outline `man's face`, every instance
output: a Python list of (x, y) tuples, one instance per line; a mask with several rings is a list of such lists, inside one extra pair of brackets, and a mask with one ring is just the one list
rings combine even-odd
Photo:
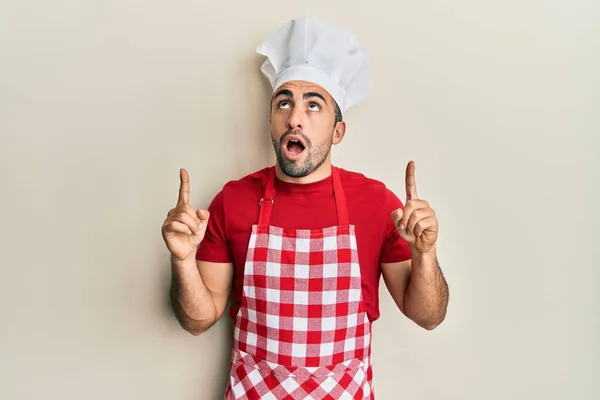
[(283, 84), (274, 94), (271, 106), (271, 136), (278, 162), (283, 172), (288, 176), (297, 178), (306, 176), (312, 172), (328, 160), (332, 144), (336, 144), (340, 142), (343, 135), (343, 122), (335, 123), (335, 110), (333, 98), (320, 86), (309, 82), (301, 81), (293, 81)]

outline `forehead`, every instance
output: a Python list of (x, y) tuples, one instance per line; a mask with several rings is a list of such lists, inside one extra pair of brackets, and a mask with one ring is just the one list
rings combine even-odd
[(332, 99), (329, 93), (319, 85), (311, 82), (305, 81), (290, 81), (283, 84), (277, 88), (273, 94), (273, 99), (280, 91), (285, 90), (292, 92), (294, 97), (302, 97), (306, 93), (317, 93), (322, 95), (327, 100)]

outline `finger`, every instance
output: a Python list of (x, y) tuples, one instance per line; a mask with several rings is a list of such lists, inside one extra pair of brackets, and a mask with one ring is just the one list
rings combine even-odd
[(429, 208), (429, 204), (428, 201), (416, 199), (418, 200), (412, 200), (408, 201), (404, 208), (404, 214), (402, 218), (401, 223), (404, 227), (408, 227), (408, 222), (411, 217), (413, 212), (418, 209)]
[(414, 203), (410, 202), (405, 206), (403, 211), (403, 215), (400, 221), (399, 220), (399, 225), (400, 229), (404, 229), (407, 227), (409, 219), (411, 218), (412, 214), (415, 210)]
[(173, 221), (176, 221), (184, 224), (190, 228), (191, 232), (196, 233), (200, 228), (200, 223), (195, 218), (190, 215), (186, 213), (178, 213), (173, 217)]
[(415, 233), (415, 227), (419, 222), (420, 221), (426, 218), (433, 216), (433, 213), (431, 209), (428, 209), (424, 208), (422, 209), (418, 209), (413, 212), (406, 226), (407, 227), (407, 231), (411, 233)]
[(202, 221), (207, 221), (209, 218), (210, 214), (208, 210), (198, 209), (196, 212), (197, 217)]
[(179, 214), (186, 214), (190, 216), (196, 223), (198, 225), (200, 224), (201, 220), (197, 217), (195, 209), (189, 204), (183, 204), (183, 203), (172, 209), (168, 212), (167, 217), (170, 220), (174, 220), (175, 216)]
[(412, 199), (416, 199), (418, 198), (416, 186), (415, 175), (415, 166), (414, 161), (410, 161), (407, 166), (406, 171), (405, 183), (406, 185), (406, 200), (407, 202)]
[(180, 171), (180, 182), (179, 195), (177, 204), (188, 204), (190, 196), (190, 189), (189, 176), (186, 170), (182, 168)]
[(401, 225), (400, 225), (397, 230), (399, 236), (406, 241), (410, 243), (414, 242), (414, 237), (411, 232), (409, 232), (406, 228)]
[(199, 223), (200, 222), (200, 218), (198, 218), (197, 214), (197, 210), (188, 203), (186, 205), (185, 203), (176, 207), (176, 214), (179, 213), (183, 213), (187, 214), (193, 218)]
[(167, 224), (166, 228), (166, 232), (175, 232), (190, 235), (193, 233), (187, 225), (177, 221), (172, 221), (171, 223)]
[(403, 214), (403, 212), (402, 208), (398, 208), (391, 213), (391, 217), (394, 224), (397, 228), (399, 225), (399, 223), (402, 218)]
[(202, 229), (206, 229), (208, 225), (209, 213), (207, 210), (203, 210), (201, 209), (196, 211), (196, 216), (198, 217), (199, 225), (199, 233)]
[(424, 232), (430, 229), (435, 228), (436, 221), (435, 217), (432, 216), (419, 220), (414, 229), (414, 234), (416, 237), (420, 237)]

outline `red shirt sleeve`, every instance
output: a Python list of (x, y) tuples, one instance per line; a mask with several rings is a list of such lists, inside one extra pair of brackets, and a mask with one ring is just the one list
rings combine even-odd
[(220, 191), (214, 198), (208, 209), (210, 215), (206, 233), (204, 238), (198, 248), (196, 255), (197, 260), (219, 263), (227, 263), (232, 262), (231, 254), (227, 244), (225, 220), (223, 196), (223, 191)]
[(385, 263), (391, 263), (403, 261), (411, 259), (411, 251), (408, 243), (398, 235), (396, 228), (391, 218), (391, 213), (398, 208), (404, 209), (404, 206), (400, 199), (390, 190), (386, 188), (386, 201), (383, 209), (384, 213), (383, 217), (386, 222), (385, 238), (380, 255), (380, 262)]

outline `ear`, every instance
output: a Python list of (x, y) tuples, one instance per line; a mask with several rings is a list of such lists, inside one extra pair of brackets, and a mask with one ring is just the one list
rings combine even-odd
[(345, 121), (341, 121), (336, 124), (336, 125), (334, 129), (333, 138), (333, 144), (336, 145), (340, 143), (343, 139), (344, 135), (345, 135), (346, 127)]

